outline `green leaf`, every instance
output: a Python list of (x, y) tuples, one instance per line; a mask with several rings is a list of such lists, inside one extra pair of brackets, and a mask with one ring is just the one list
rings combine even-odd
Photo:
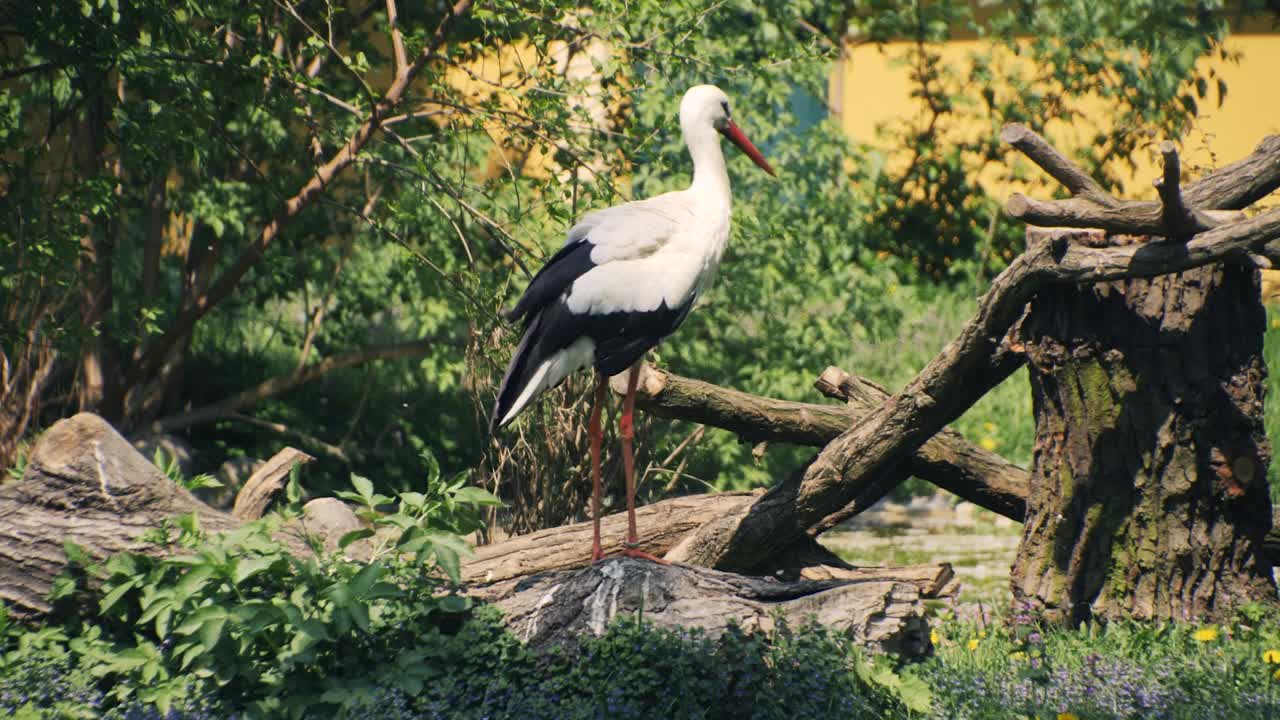
[(85, 567), (94, 562), (84, 547), (70, 540), (64, 540), (63, 547), (68, 563), (75, 566)]
[(190, 635), (196, 632), (211, 620), (222, 619), (226, 618), (226, 610), (220, 606), (212, 605), (207, 605), (196, 610), (186, 617), (183, 622), (174, 629), (174, 633), (181, 635)]
[(460, 560), (457, 552), (446, 546), (433, 546), (437, 565), (444, 570), (452, 582), (456, 584), (460, 582)]
[(372, 529), (364, 528), (346, 533), (339, 539), (338, 546), (339, 549), (345, 549), (351, 544), (359, 540), (374, 536), (374, 532)]
[(101, 600), (99, 606), (99, 612), (105, 614), (113, 607), (133, 588), (141, 581), (138, 577), (125, 581), (108, 592)]
[(371, 481), (361, 475), (352, 474), (351, 479), (352, 484), (361, 499), (363, 499), (366, 505), (372, 504), (368, 501), (372, 498), (374, 489)]
[(382, 577), (384, 568), (379, 561), (373, 561), (364, 567), (349, 581), (348, 585), (355, 597), (363, 597), (368, 594), (376, 582)]
[(244, 581), (266, 570), (276, 563), (278, 558), (258, 556), (253, 557), (243, 558), (236, 561), (233, 572), (233, 581), (236, 586), (242, 585)]
[(428, 487), (438, 482), (441, 476), (441, 470), (438, 462), (433, 453), (428, 449), (424, 448), (420, 454), (420, 456), (426, 468), (426, 483)]
[(500, 506), (503, 504), (501, 500), (490, 492), (482, 488), (471, 486), (466, 486), (458, 489), (454, 494), (454, 499), (460, 503), (482, 506)]
[(441, 610), (451, 613), (461, 613), (466, 611), (471, 608), (472, 603), (471, 599), (465, 596), (453, 594), (439, 598), (439, 606)]
[(217, 645), (221, 638), (226, 621), (226, 615), (210, 619), (201, 625), (198, 636), (202, 644), (211, 651)]

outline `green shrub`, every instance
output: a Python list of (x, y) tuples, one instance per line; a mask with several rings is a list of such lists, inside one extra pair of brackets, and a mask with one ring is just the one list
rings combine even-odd
[(587, 639), (579, 646), (534, 654), (501, 630), (493, 613), (483, 613), (448, 642), (456, 653), (417, 697), (394, 689), (381, 693), (354, 714), (376, 718), (570, 720), (593, 718), (731, 718), (735, 720), (802, 717), (881, 718), (906, 714), (902, 697), (921, 699), (884, 680), (888, 677), (849, 637), (814, 626), (794, 631), (783, 625), (771, 633), (749, 633), (734, 629), (714, 640), (697, 631), (659, 629), (640, 621), (619, 619), (601, 637)]
[[(341, 494), (361, 505), (359, 512), (373, 527), (342, 537), (340, 547), (368, 538), (373, 552), (369, 563), (349, 561), (337, 553), (298, 558), (281, 538), (281, 522), (296, 512), (296, 505), (281, 514), (215, 536), (203, 531), (194, 515), (184, 516), (147, 535), (150, 541), (167, 546), (164, 558), (121, 552), (100, 565), (89, 562), (83, 550), (68, 543), (68, 556), (81, 578), (86, 572), (101, 581), (100, 591), (80, 594), (75, 575), (60, 577), (51, 596), (55, 603), (76, 595), (92, 610), (68, 617), (62, 628), (46, 628), (34, 634), (12, 629), (4, 641), (10, 664), (24, 673), (12, 691), (17, 698), (39, 692), (36, 706), (57, 711), (49, 700), (69, 696), (56, 691), (63, 677), (93, 677), (93, 685), (72, 684), (102, 692), (98, 700), (107, 710), (150, 705), (165, 713), (206, 696), (216, 696), (217, 704), (262, 715), (299, 716), (305, 712), (330, 712), (358, 700), (367, 689), (384, 686), (416, 692), (427, 678), (421, 658), (445, 627), (456, 625), (471, 601), (448, 592), (459, 579), (459, 556), (471, 551), (459, 535), (479, 528), (479, 508), (497, 503), (487, 492), (463, 485), (463, 476), (443, 482), (435, 470), (425, 493), (404, 493), (395, 499), (375, 493), (370, 480), (353, 477), (354, 491)], [(47, 647), (48, 664), (33, 661), (33, 642)], [(298, 499), (297, 483), (290, 483), (290, 497)]]

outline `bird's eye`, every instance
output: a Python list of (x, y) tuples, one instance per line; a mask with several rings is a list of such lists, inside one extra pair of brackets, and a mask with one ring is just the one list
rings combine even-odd
[(730, 112), (729, 105), (727, 101), (722, 101), (721, 106), (724, 111), (725, 117), (730, 117)]

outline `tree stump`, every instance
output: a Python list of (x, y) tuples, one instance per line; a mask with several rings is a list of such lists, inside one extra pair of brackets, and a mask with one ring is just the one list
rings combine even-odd
[[(1220, 617), (1248, 601), (1275, 597), (1275, 586), (1259, 553), (1272, 520), (1266, 474), (1271, 451), (1262, 426), (1265, 370), (1261, 351), (1265, 318), (1255, 268), (1236, 260), (1147, 279), (1046, 287), (1034, 298), (1022, 329), (1032, 385), (1036, 438), (1026, 521), (1011, 580), (1014, 597), (1043, 609), (1049, 618), (1074, 623), (1092, 618), (1189, 619)], [(1030, 230), (1027, 244), (1065, 240), (1093, 245), (1117, 243), (1099, 231)]]

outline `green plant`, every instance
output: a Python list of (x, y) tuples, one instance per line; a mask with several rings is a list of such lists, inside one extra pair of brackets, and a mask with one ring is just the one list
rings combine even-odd
[(165, 452), (164, 448), (156, 447), (153, 457), (153, 464), (163, 472), (170, 481), (190, 491), (223, 487), (223, 484), (211, 475), (203, 472), (190, 477), (184, 475), (177, 456)]
[[(374, 529), (345, 537), (341, 546), (381, 530), (380, 542), (369, 562), (348, 561), (341, 553), (307, 556), (281, 538), (284, 519), (275, 515), (222, 534), (204, 532), (195, 515), (186, 515), (148, 535), (165, 554), (120, 553), (99, 564), (90, 563), (81, 549), (68, 544), (68, 558), (102, 585), (93, 620), (67, 641), (67, 649), (93, 676), (110, 685), (103, 702), (116, 706), (135, 701), (166, 711), (199, 695), (215, 692), (220, 702), (259, 714), (292, 716), (348, 705), (361, 697), (360, 688), (382, 685), (413, 690), (425, 680), (412, 640), (429, 636), (440, 622), (470, 609), (470, 601), (448, 590), (458, 579), (458, 556), (470, 551), (458, 533), (478, 529), (478, 509), (497, 502), (488, 492), (441, 480), (432, 464), (428, 492), (388, 497), (373, 493), (370, 481), (354, 476), (354, 494)], [(55, 601), (78, 591), (74, 579), (65, 576), (52, 593)]]

